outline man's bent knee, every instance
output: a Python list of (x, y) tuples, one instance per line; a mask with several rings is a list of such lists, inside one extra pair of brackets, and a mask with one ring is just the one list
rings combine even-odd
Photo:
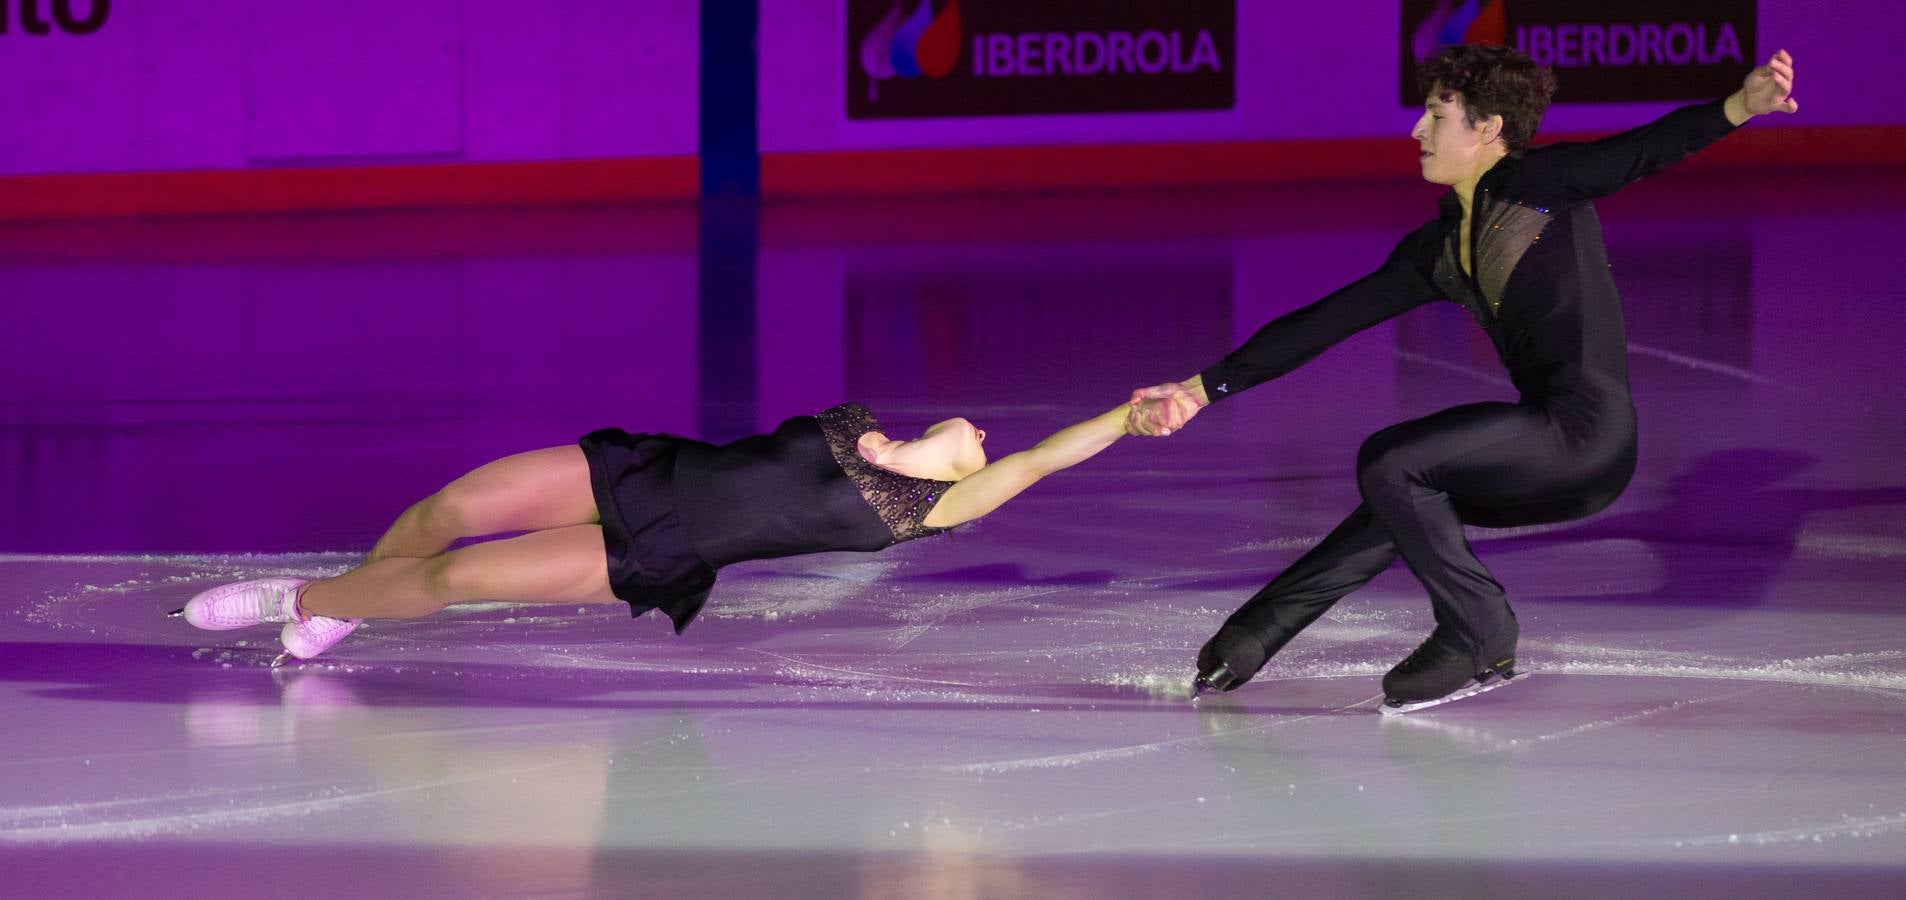
[(1373, 495), (1381, 496), (1407, 489), (1411, 479), (1410, 468), (1401, 445), (1379, 433), (1363, 443), (1359, 450), (1357, 462), (1357, 480), (1360, 491), (1367, 502), (1373, 500)]

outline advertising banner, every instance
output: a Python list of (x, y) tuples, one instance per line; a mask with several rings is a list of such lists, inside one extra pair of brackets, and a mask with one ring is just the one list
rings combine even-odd
[(1099, 0), (848, 0), (846, 79), (847, 115), (851, 120), (1229, 109), (1235, 103), (1236, 15), (1234, 0), (1139, 0), (1111, 3)]
[(1559, 3), (1536, 0), (1401, 0), (1400, 104), (1411, 107), (1423, 101), (1413, 82), (1416, 65), (1447, 45), (1473, 43), (1513, 46), (1553, 71), (1559, 83), (1555, 103), (1707, 100), (1733, 92), (1756, 61), (1757, 0), (1599, 0), (1595, 3)]

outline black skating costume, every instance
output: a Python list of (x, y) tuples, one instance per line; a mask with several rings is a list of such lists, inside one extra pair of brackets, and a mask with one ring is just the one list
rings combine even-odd
[[(1391, 699), (1444, 695), (1475, 676), (1512, 666), (1517, 630), (1502, 588), (1470, 550), (1462, 524), (1502, 527), (1573, 520), (1601, 510), (1623, 492), (1636, 466), (1636, 420), (1629, 393), (1623, 316), (1592, 201), (1687, 156), (1732, 131), (1720, 101), (1678, 109), (1652, 124), (1595, 142), (1549, 145), (1503, 158), (1480, 179), (1473, 196), (1470, 273), (1458, 262), (1462, 209), (1453, 190), (1441, 199), (1440, 216), (1403, 239), (1378, 271), (1304, 308), (1277, 318), (1201, 375), (1212, 403), (1282, 375), (1353, 334), (1434, 299), (1461, 303), (1489, 334), (1521, 400), (1464, 405), (1382, 429), (1362, 444), (1356, 472), (1363, 503), (1321, 542), (1236, 611), (1199, 655), (1201, 679), (1218, 688), (1235, 687), (1336, 601), (1382, 572), (1400, 555), (1429, 593), (1438, 627), (1430, 640), (1385, 679)], [(1411, 685), (1411, 677), (1454, 655), (1473, 663), (1453, 685)]]
[(702, 608), (722, 566), (741, 561), (838, 550), (876, 551), (900, 542), (947, 531), (923, 523), (952, 482), (909, 477), (876, 466), (858, 455), (859, 437), (880, 427), (874, 415), (861, 405), (851, 403), (782, 422), (773, 432), (719, 445), (673, 436), (602, 429), (581, 438), (603, 531), (612, 592), (630, 605), (633, 616), (659, 607), (680, 633)]

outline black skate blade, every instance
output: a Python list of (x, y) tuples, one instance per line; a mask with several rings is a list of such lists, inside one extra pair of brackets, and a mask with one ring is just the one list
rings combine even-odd
[(185, 608), (180, 608), (165, 614), (167, 618), (183, 618), (185, 614)]
[(1510, 670), (1501, 676), (1482, 683), (1473, 682), (1469, 685), (1442, 697), (1421, 701), (1400, 703), (1396, 701), (1387, 699), (1379, 707), (1379, 712), (1384, 715), (1402, 715), (1442, 705), (1492, 691), (1520, 678), (1525, 674)]
[(288, 661), (294, 658), (288, 651), (279, 653), (268, 666), (272, 669), (279, 669), (287, 664)]

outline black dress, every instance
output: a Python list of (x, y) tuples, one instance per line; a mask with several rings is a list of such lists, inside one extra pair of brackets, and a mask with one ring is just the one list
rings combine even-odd
[(1467, 404), (1386, 428), (1365, 441), (1356, 463), (1363, 503), (1324, 540), (1265, 587), (1227, 622), (1253, 633), (1270, 655), (1343, 596), (1381, 573), (1400, 555), (1429, 592), (1439, 626), (1448, 626), (1473, 652), (1513, 622), (1502, 588), (1471, 551), (1461, 528), (1465, 524), (1499, 527), (1571, 520), (1602, 510), (1623, 491), (1635, 470), (1637, 430), (1629, 391), (1624, 321), (1592, 201), (1690, 154), (1732, 131), (1720, 102), (1684, 107), (1646, 126), (1599, 141), (1546, 146), (1501, 159), (1480, 179), (1473, 197), (1470, 273), (1459, 265), (1462, 208), (1453, 191), (1442, 198), (1439, 217), (1404, 238), (1378, 271), (1313, 304), (1268, 323), (1242, 346), (1201, 373), (1205, 390), (1214, 403), (1289, 371), (1354, 333), (1436, 299), (1463, 304), (1488, 334), (1520, 395), (1518, 402)]
[(837, 550), (876, 551), (900, 542), (945, 531), (922, 523), (952, 483), (904, 476), (873, 465), (858, 454), (858, 438), (880, 426), (868, 409), (852, 402), (782, 422), (773, 432), (718, 445), (670, 435), (631, 433), (618, 429), (600, 429), (581, 438), (603, 530), (611, 589), (637, 615), (658, 607), (671, 619), (678, 634), (702, 608), (722, 566), (741, 561)]

